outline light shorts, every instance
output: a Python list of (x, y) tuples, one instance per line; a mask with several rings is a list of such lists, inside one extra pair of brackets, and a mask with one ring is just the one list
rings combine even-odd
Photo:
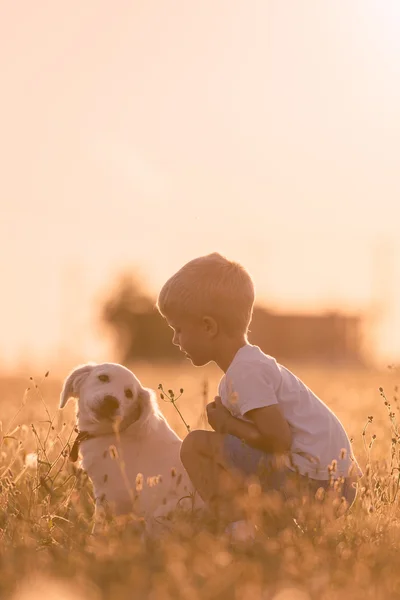
[[(275, 468), (273, 466), (276, 457), (272, 454), (268, 454), (260, 450), (251, 447), (238, 438), (229, 434), (225, 436), (223, 447), (224, 460), (226, 465), (246, 476), (257, 475), (259, 479), (263, 491), (274, 490), (281, 491), (287, 499), (291, 493), (287, 491), (293, 488), (292, 483), (295, 478), (307, 490), (309, 494), (315, 495), (318, 489), (322, 488), (327, 491), (330, 487), (330, 482), (327, 480), (316, 480), (296, 473), (287, 467)], [(340, 495), (344, 497), (350, 507), (354, 502), (356, 495), (356, 489), (353, 484), (354, 480), (346, 477), (343, 484)]]

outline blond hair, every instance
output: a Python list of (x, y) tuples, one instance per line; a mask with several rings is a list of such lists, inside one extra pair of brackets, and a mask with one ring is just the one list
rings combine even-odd
[(160, 291), (157, 303), (158, 310), (165, 317), (175, 314), (182, 314), (195, 317), (212, 316), (230, 333), (246, 333), (251, 320), (255, 296), (254, 284), (250, 275), (243, 266), (236, 262), (227, 259), (217, 252), (194, 259), (187, 263), (166, 282)]

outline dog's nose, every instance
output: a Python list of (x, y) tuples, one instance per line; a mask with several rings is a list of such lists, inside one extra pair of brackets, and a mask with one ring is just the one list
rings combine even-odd
[(100, 405), (97, 410), (98, 414), (103, 417), (112, 417), (119, 406), (119, 402), (117, 398), (111, 395), (105, 395)]
[(112, 412), (113, 411), (117, 410), (119, 406), (119, 402), (117, 398), (111, 395), (107, 395), (104, 397), (103, 404), (104, 408)]

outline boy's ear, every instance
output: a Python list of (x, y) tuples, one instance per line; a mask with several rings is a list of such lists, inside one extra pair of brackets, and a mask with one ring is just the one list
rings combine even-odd
[(216, 335), (218, 333), (219, 327), (217, 321), (212, 317), (208, 316), (204, 316), (202, 319), (203, 326), (206, 333), (212, 337)]

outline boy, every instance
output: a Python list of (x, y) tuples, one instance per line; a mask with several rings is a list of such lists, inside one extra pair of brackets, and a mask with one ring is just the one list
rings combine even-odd
[(219, 511), (223, 503), (233, 521), (233, 503), (229, 504), (230, 493), (244, 482), (248, 476), (258, 473), (263, 489), (282, 489), (294, 474), (304, 483), (308, 492), (314, 495), (319, 488), (329, 489), (332, 476), (343, 484), (342, 494), (350, 506), (355, 499), (354, 481), (362, 474), (352, 455), (351, 444), (342, 424), (330, 409), (296, 376), (247, 340), (247, 334), (252, 315), (255, 296), (254, 285), (248, 272), (239, 264), (228, 260), (216, 252), (190, 261), (166, 282), (159, 295), (157, 307), (174, 332), (173, 341), (195, 366), (202, 366), (213, 360), (225, 374), (219, 385), (218, 396), (207, 407), (208, 421), (214, 431), (192, 431), (182, 442), (181, 459), (195, 488), (206, 503)]

